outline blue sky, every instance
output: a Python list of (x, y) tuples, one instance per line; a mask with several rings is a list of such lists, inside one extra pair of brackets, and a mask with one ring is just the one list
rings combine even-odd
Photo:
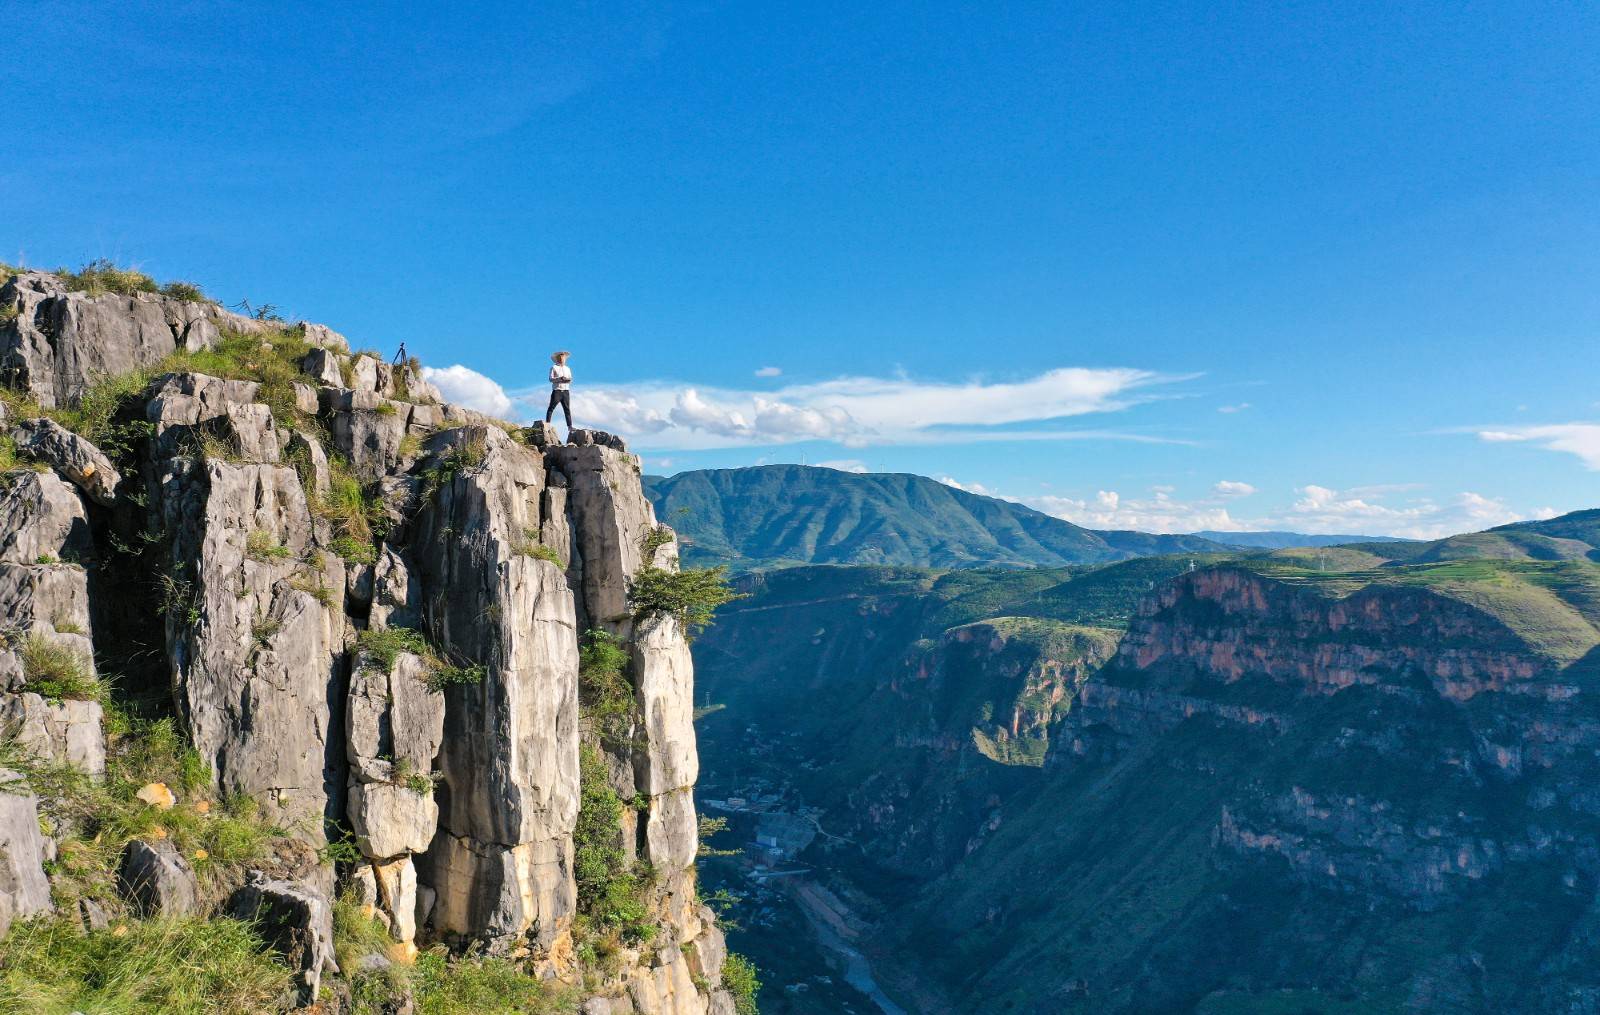
[(1600, 60), (1600, 15), (1582, 5), (1163, 5), (745, 4), (537, 6), (142, 4), (21, 4), (0, 75), (9, 110), (0, 259), (47, 267), (105, 256), (202, 285), (221, 300), (268, 301), (386, 351), (404, 340), (456, 395), (521, 416), (542, 410), (548, 350), (573, 349), (578, 421), (614, 426), (632, 439), (653, 471), (795, 461), (932, 474), (1095, 525), (1175, 530), (1232, 526), (1429, 535), (1600, 503)]

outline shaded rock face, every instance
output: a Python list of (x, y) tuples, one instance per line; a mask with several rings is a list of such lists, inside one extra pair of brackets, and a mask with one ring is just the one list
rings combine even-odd
[[(362, 854), (344, 873), (402, 946), (443, 939), (531, 957), (558, 976), (572, 973), (574, 828), (579, 804), (578, 644), (587, 627), (603, 627), (623, 641), (641, 720), (636, 737), (611, 760), (638, 814), (633, 851), (654, 865), (661, 952), (617, 973), (612, 992), (637, 990), (642, 1010), (684, 1014), (708, 1009), (681, 946), (700, 940), (714, 953), (721, 939), (694, 899), (696, 753), (692, 717), (692, 661), (675, 620), (632, 617), (626, 594), (657, 522), (641, 488), (639, 462), (615, 436), (583, 430), (566, 446), (439, 401), (416, 367), (349, 356), (344, 338), (315, 324), (287, 335), (215, 309), (153, 297), (85, 297), (42, 275), (20, 275), (0, 290), (20, 311), (0, 332), (0, 371), (47, 406), (68, 404), (102, 375), (150, 365), (175, 350), (213, 347), (225, 330), (260, 335), (263, 357), (287, 340), (302, 373), (290, 385), (180, 373), (160, 375), (115, 411), (124, 435), (113, 455), (46, 419), (5, 419), (39, 467), (10, 472), (0, 484), (0, 603), (10, 629), (79, 651), (91, 676), (99, 627), (160, 629), (159, 657), (179, 716), (219, 794), (247, 794), (309, 854), (337, 835)], [(326, 906), (334, 888), (331, 863), (255, 879), (232, 898), (228, 910), (258, 919), (301, 971), (302, 999), (310, 1000), (331, 960)], [(0, 645), (0, 717), (19, 727), (29, 748), (98, 773), (105, 767), (98, 704), (47, 701), (31, 691), (19, 648)], [(126, 856), (127, 887), (152, 911), (183, 912), (181, 861), (160, 843), (139, 843)], [(117, 601), (107, 569), (119, 554), (135, 554), (135, 594)], [(676, 541), (663, 529), (649, 563), (676, 568)]]

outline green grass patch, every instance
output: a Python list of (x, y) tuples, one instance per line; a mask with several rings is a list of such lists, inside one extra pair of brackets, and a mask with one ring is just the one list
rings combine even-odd
[(292, 556), (291, 551), (277, 542), (272, 534), (263, 530), (253, 530), (248, 534), (246, 542), (246, 555), (253, 560), (268, 562), (287, 559)]
[(74, 1011), (102, 1015), (189, 1015), (271, 1011), (290, 984), (291, 970), (268, 952), (252, 926), (232, 919), (164, 919), (118, 923), (115, 928), (84, 933), (73, 916), (62, 915), (17, 923), (0, 944), (0, 1015), (68, 1015)]
[[(59, 907), (68, 909), (84, 896), (95, 900), (111, 913), (123, 913), (123, 902), (114, 890), (116, 868), (125, 845), (134, 838), (167, 838), (191, 861), (204, 899), (217, 903), (229, 886), (239, 883), (244, 868), (269, 854), (273, 840), (285, 834), (262, 817), (255, 802), (245, 797), (213, 798), (210, 770), (178, 731), (171, 717), (151, 721), (134, 719), (113, 708), (107, 712), (107, 767), (104, 779), (96, 780), (72, 766), (44, 761), (30, 754), (14, 741), (0, 741), (0, 765), (17, 770), (41, 799), (41, 815), (55, 830), (59, 850), (50, 870), (53, 896)], [(178, 795), (178, 805), (167, 811), (152, 807), (135, 798), (140, 788), (151, 782), (165, 783)]]

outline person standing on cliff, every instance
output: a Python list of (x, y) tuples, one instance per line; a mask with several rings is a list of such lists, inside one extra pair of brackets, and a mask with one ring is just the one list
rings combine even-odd
[(553, 365), (548, 375), (552, 386), (551, 396), (547, 410), (545, 422), (549, 423), (558, 404), (561, 406), (569, 433), (572, 429), (572, 421), (570, 403), (570, 386), (573, 376), (571, 369), (566, 365), (571, 353), (563, 350), (552, 354)]

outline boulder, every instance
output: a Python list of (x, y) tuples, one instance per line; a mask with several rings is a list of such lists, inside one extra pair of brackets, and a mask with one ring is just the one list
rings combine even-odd
[(19, 422), (10, 434), (19, 452), (50, 465), (97, 503), (108, 506), (114, 501), (116, 489), (121, 480), (120, 475), (107, 456), (91, 443), (47, 417)]
[(0, 562), (31, 565), (46, 561), (87, 559), (92, 552), (92, 538), (86, 512), (78, 491), (54, 474), (23, 470), (10, 474), (0, 488), (0, 546)]
[(160, 839), (150, 842), (135, 839), (125, 847), (118, 870), (118, 887), (121, 894), (140, 915), (147, 917), (159, 915), (168, 917), (192, 915), (198, 911), (198, 884), (191, 866), (169, 839)]
[(330, 350), (336, 352), (348, 352), (348, 343), (345, 337), (325, 325), (306, 322), (302, 324), (305, 341), (320, 349)]
[(48, 880), (43, 869), (46, 853), (46, 843), (39, 826), (38, 800), (17, 772), (0, 768), (0, 936), (4, 935), (14, 920), (52, 912), (53, 908)]
[(319, 496), (327, 494), (330, 486), (331, 474), (326, 453), (319, 440), (298, 430), (289, 435), (286, 451), (290, 463), (309, 480), (310, 489)]
[(255, 871), (248, 882), (230, 897), (226, 908), (233, 918), (255, 922), (271, 947), (284, 956), (292, 968), (296, 969), (301, 1004), (310, 1004), (316, 1000), (323, 972), (339, 971), (334, 955), (331, 907), (323, 894), (306, 883), (270, 879)]
[(313, 378), (323, 387), (342, 388), (344, 383), (341, 365), (342, 357), (335, 352), (325, 348), (316, 348), (311, 350), (301, 362), (301, 368), (304, 373)]
[(98, 701), (63, 700), (53, 704), (34, 692), (0, 694), (0, 730), (6, 731), (33, 755), (59, 763), (69, 764), (93, 776), (103, 775), (106, 761), (103, 734), (103, 709)]
[(412, 576), (405, 554), (385, 543), (374, 567), (372, 604), (369, 614), (369, 628), (380, 629), (390, 626), (416, 628), (420, 622), (420, 613), (417, 607), (421, 600), (420, 588)]
[(365, 855), (375, 859), (393, 858), (426, 851), (433, 839), (439, 813), (432, 792), (421, 792), (406, 785), (382, 782), (364, 782), (357, 780), (350, 787), (348, 806), (358, 846)]
[(351, 376), (350, 387), (359, 392), (371, 392), (377, 394), (381, 394), (378, 381), (380, 363), (372, 357), (364, 355), (357, 355), (351, 366)]
[(331, 431), (334, 447), (350, 461), (353, 473), (364, 483), (377, 482), (396, 470), (402, 459), (402, 444), (408, 432), (409, 407), (402, 403), (378, 400), (371, 408), (356, 408), (334, 414)]

